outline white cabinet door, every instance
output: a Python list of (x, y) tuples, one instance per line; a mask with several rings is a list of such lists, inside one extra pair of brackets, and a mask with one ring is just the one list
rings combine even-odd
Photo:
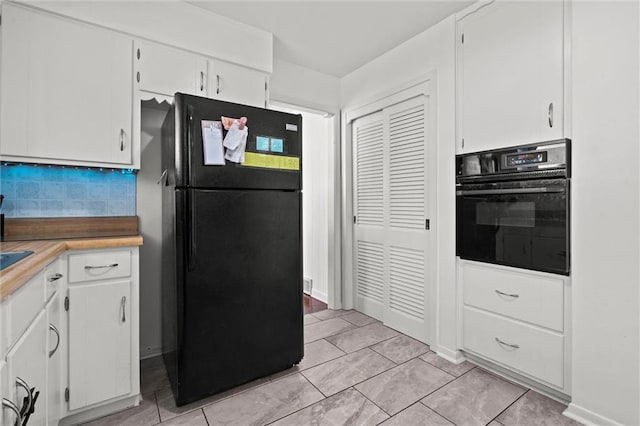
[(80, 164), (132, 165), (131, 129), (132, 125), (131, 40), (119, 34), (69, 20), (25, 9), (5, 3), (2, 7), (2, 64), (0, 109), (1, 113), (1, 154), (39, 162), (71, 161)]
[(22, 408), (26, 402), (28, 393), (25, 387), (34, 390), (30, 393), (34, 395), (39, 392), (38, 396), (35, 400), (34, 411), (29, 418), (29, 424), (38, 425), (45, 425), (47, 417), (46, 410), (47, 376), (47, 358), (48, 354), (47, 341), (47, 325), (45, 311), (41, 310), (34, 321), (7, 355), (8, 374), (10, 385), (16, 385), (14, 401)]
[(244, 67), (217, 60), (209, 60), (208, 68), (209, 72), (209, 89), (208, 94), (210, 98), (264, 108), (267, 100), (267, 77), (264, 73)]
[(69, 409), (73, 410), (130, 393), (132, 380), (131, 352), (132, 348), (131, 305), (131, 281), (127, 280), (113, 281), (92, 284), (70, 285), (69, 290)]
[(207, 78), (206, 74), (207, 62), (206, 58), (176, 49), (153, 43), (136, 41), (134, 50), (135, 72), (135, 81), (139, 90), (173, 97), (176, 92), (186, 93), (201, 96), (206, 96), (207, 88), (206, 89)]
[[(16, 410), (20, 408), (15, 404), (14, 394), (11, 390), (9, 385), (8, 368), (4, 360), (0, 359), (0, 402), (3, 402), (0, 406), (0, 426), (14, 426), (17, 416), (13, 410)], [(13, 409), (8, 406), (13, 405)]]
[(48, 328), (47, 353), (48, 357), (47, 372), (47, 423), (50, 425), (56, 425), (61, 417), (64, 403), (64, 393), (61, 380), (62, 364), (62, 349), (65, 347), (64, 342), (64, 330), (61, 324), (61, 299), (60, 294), (58, 291), (49, 301), (47, 305), (46, 310)]
[(459, 124), (458, 152), (471, 152), (562, 138), (563, 134), (563, 3), (558, 1), (548, 2), (516, 2), (496, 1), (466, 16), (458, 22), (458, 74), (457, 79)]

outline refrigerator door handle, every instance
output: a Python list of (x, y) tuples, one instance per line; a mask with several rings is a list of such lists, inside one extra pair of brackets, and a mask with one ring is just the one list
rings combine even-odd
[(188, 198), (189, 208), (190, 213), (188, 217), (188, 222), (187, 224), (188, 228), (187, 232), (188, 238), (188, 270), (195, 270), (196, 250), (196, 236), (195, 232), (196, 226), (195, 227), (196, 217), (196, 211), (195, 194), (191, 192), (187, 194)]

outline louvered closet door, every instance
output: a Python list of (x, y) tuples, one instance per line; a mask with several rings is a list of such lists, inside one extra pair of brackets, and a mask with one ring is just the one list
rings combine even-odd
[(426, 97), (421, 96), (384, 109), (384, 120), (388, 128), (387, 161), (385, 165), (388, 191), (386, 204), (388, 217), (386, 239), (388, 275), (387, 296), (383, 320), (385, 324), (415, 338), (425, 342), (428, 338), (427, 291), (427, 269), (433, 267), (427, 253), (429, 233), (426, 229), (426, 220), (428, 216), (428, 175), (427, 110)]
[(384, 206), (385, 182), (383, 172), (385, 160), (383, 114), (379, 112), (354, 121), (353, 127), (354, 191), (354, 213), (357, 219), (354, 229), (354, 245), (356, 254), (355, 271), (355, 299), (356, 309), (379, 320), (383, 319), (386, 277), (385, 262), (386, 223)]
[(425, 230), (429, 207), (429, 177), (433, 171), (428, 170), (429, 142), (427, 137), (428, 97), (420, 96), (384, 109), (380, 112), (357, 120), (353, 124), (354, 162), (354, 210), (356, 217), (354, 228), (354, 259), (356, 298), (356, 309), (380, 320), (390, 326), (422, 341), (427, 341), (429, 334), (427, 307), (428, 296), (427, 277), (434, 262), (428, 256), (430, 234)]

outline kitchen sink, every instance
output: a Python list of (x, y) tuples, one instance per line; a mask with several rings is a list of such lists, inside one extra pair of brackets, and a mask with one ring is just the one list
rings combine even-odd
[(18, 251), (14, 252), (8, 252), (0, 253), (0, 270), (2, 270), (27, 257), (33, 253), (33, 251)]

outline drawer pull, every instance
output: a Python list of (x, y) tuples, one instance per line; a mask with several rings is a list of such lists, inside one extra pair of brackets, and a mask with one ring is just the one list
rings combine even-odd
[(47, 281), (50, 282), (54, 282), (62, 278), (63, 276), (64, 275), (60, 273), (56, 273), (49, 277), (48, 277)]
[(58, 349), (61, 340), (59, 331), (54, 325), (50, 323), (49, 326), (49, 330), (53, 331), (56, 335), (57, 339), (56, 343), (55, 348), (49, 351), (49, 357), (50, 359), (53, 355)]
[(15, 403), (5, 398), (2, 398), (2, 407), (4, 407), (8, 408), (12, 411), (13, 411), (16, 417), (16, 423), (14, 424), (22, 425), (22, 417), (20, 411)]
[(30, 386), (24, 380), (19, 377), (16, 377), (16, 385), (21, 387), (26, 391), (27, 395), (27, 401), (28, 399), (27, 405), (29, 411), (33, 405), (33, 395), (31, 391)]
[(114, 264), (104, 265), (97, 265), (99, 266), (88, 265), (84, 266), (84, 269), (87, 270), (95, 269), (112, 268), (118, 267), (120, 265), (117, 263), (112, 263)]
[(495, 339), (499, 344), (515, 349), (519, 349), (520, 347), (519, 345), (511, 344), (505, 342), (496, 337)]
[(520, 296), (517, 294), (512, 294), (501, 292), (501, 291), (496, 289), (495, 292), (500, 295), (514, 298), (518, 298)]

